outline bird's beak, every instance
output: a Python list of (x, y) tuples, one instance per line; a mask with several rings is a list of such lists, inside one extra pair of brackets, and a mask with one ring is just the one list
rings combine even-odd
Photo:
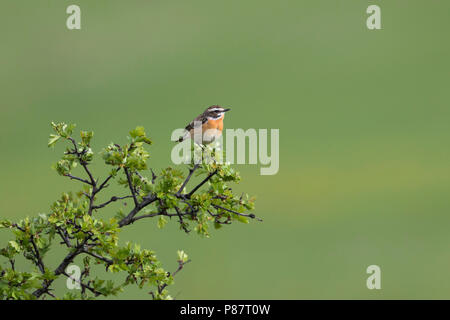
[(225, 109), (222, 111), (225, 112), (232, 110), (229, 108)]

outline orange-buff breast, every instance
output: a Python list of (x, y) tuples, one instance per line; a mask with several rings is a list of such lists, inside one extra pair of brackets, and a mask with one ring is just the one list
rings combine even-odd
[(216, 129), (222, 131), (223, 129), (223, 118), (215, 120), (210, 120), (205, 123), (202, 127), (202, 131), (206, 131), (212, 129)]

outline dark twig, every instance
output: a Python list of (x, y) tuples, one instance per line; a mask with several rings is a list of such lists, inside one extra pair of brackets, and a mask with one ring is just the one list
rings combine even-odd
[(262, 222), (263, 220), (259, 218), (258, 218), (253, 214), (246, 214), (240, 213), (236, 211), (229, 209), (223, 207), (218, 205), (212, 204), (215, 208), (227, 211), (231, 213), (233, 213), (240, 216), (247, 217), (254, 219), (255, 219)]
[(201, 182), (192, 190), (186, 196), (186, 198), (190, 198), (197, 190), (207, 182), (217, 173), (217, 168), (216, 170), (208, 174), (208, 176)]
[(78, 158), (80, 163), (89, 177), (91, 184), (92, 185), (94, 190), (93, 191), (94, 195), (97, 190), (96, 185), (97, 185), (97, 181), (93, 178), (93, 176), (90, 171), (88, 167), (88, 163), (87, 163), (81, 158), (81, 154), (79, 154)]
[(183, 220), (182, 215), (178, 207), (175, 207), (175, 209), (179, 218), (179, 221), (180, 225), (185, 232), (188, 233), (191, 231), (188, 229), (187, 229), (186, 225), (185, 225)]
[(72, 137), (68, 137), (68, 138), (72, 143), (74, 147), (74, 151), (80, 163), (83, 167), (85, 171), (88, 175), (91, 183), (90, 183), (94, 188), (95, 190), (96, 182), (87, 166), (87, 163), (82, 159), (82, 155), (88, 150), (84, 149), (80, 152), (78, 151), (78, 147), (76, 142)]
[(184, 189), (191, 178), (194, 172), (199, 168), (200, 164), (196, 164), (192, 167), (194, 168), (189, 169), (189, 173), (179, 190), (178, 189), (177, 195), (179, 196), (183, 190)]
[(149, 214), (141, 215), (137, 217), (134, 217), (131, 221), (131, 223), (135, 223), (134, 222), (139, 220), (141, 219), (154, 217), (160, 215), (162, 215), (162, 213), (158, 212), (157, 213), (153, 213)]
[[(139, 172), (139, 171), (136, 170), (134, 173), (139, 177), (142, 182), (147, 184), (149, 183), (146, 177), (142, 176)], [(153, 185), (153, 180), (152, 183)], [(153, 175), (153, 172), (152, 173)]]
[(73, 277), (64, 271), (62, 274), (67, 277), (80, 284), (80, 285), (83, 289), (87, 289), (93, 293), (96, 296), (102, 295), (102, 293), (98, 291), (97, 291), (92, 287), (84, 283), (80, 280)]
[[(99, 187), (98, 186), (97, 192), (101, 191), (102, 189), (106, 187), (108, 182), (114, 175), (112, 174), (111, 173)], [(120, 167), (119, 167), (117, 168), (116, 169), (116, 174), (120, 169)]]
[(207, 211), (212, 217), (217, 217), (222, 215), (220, 214), (213, 214), (208, 208)]
[(33, 247), (34, 251), (34, 255), (36, 260), (36, 264), (41, 272), (41, 273), (45, 274), (45, 267), (41, 256), (38, 248), (33, 238), (33, 235), (30, 236), (30, 241)]
[(152, 184), (154, 184), (157, 177), (154, 172), (153, 169), (150, 169), (152, 174)]
[[(74, 258), (80, 254), (83, 250), (84, 245), (89, 241), (90, 237), (87, 237), (86, 239), (67, 255), (55, 270), (54, 273), (55, 276), (65, 273), (65, 270), (69, 264), (73, 261)], [(33, 292), (33, 295), (37, 298), (41, 297), (42, 295), (43, 294), (48, 292), (50, 286), (54, 280), (47, 280), (49, 281), (44, 281), (42, 288), (38, 289)]]
[(89, 251), (87, 250), (83, 250), (82, 252), (92, 256), (93, 257), (102, 261), (110, 265), (114, 263), (113, 260), (107, 258), (97, 254)]
[(92, 183), (84, 179), (74, 176), (70, 174), (65, 174), (65, 176), (70, 178), (72, 180), (77, 180), (89, 185), (92, 185)]
[(13, 227), (17, 229), (22, 232), (26, 232), (24, 231), (26, 230), (20, 227), (16, 224), (12, 224), (12, 228)]
[(181, 198), (180, 200), (187, 205), (188, 205), (189, 209), (190, 208), (192, 216), (193, 216), (199, 211), (198, 207), (197, 209), (194, 209), (192, 205), (187, 201), (185, 199)]
[(131, 175), (128, 170), (127, 168), (124, 168), (125, 173), (127, 177), (129, 188), (132, 194), (135, 205), (135, 207), (138, 207), (139, 203), (136, 196), (136, 191), (134, 187), (132, 182)]
[(134, 217), (144, 208), (150, 204), (157, 200), (157, 199), (158, 198), (153, 195), (148, 195), (148, 196), (144, 198), (142, 202), (138, 204), (135, 208), (132, 209), (128, 215), (121, 220), (119, 222), (119, 227), (122, 227), (131, 223), (134, 222)]
[[(166, 216), (171, 218), (176, 216), (179, 217), (179, 214), (177, 213), (168, 213), (164, 211), (165, 212), (159, 212), (148, 214), (141, 215), (133, 218), (130, 223), (134, 223), (136, 221), (146, 218), (150, 218), (158, 216)], [(181, 216), (186, 216), (191, 214), (188, 212), (180, 212)]]
[(63, 243), (65, 243), (67, 247), (72, 247), (72, 244), (71, 244), (69, 239), (67, 235), (64, 235), (62, 230), (59, 228), (57, 228), (57, 232), (60, 236), (63, 241)]
[[(185, 267), (183, 266), (190, 262), (192, 261), (190, 260), (185, 261), (187, 262), (178, 261), (179, 264), (177, 269), (171, 274), (172, 276), (173, 277)], [(158, 291), (160, 295), (161, 294), (163, 290), (167, 287), (168, 284), (166, 283), (158, 287)]]
[(106, 201), (106, 202), (99, 205), (93, 206), (94, 211), (95, 210), (98, 209), (103, 208), (109, 204), (116, 201), (125, 199), (130, 198), (132, 198), (132, 196), (127, 196), (119, 197), (113, 196), (110, 200)]

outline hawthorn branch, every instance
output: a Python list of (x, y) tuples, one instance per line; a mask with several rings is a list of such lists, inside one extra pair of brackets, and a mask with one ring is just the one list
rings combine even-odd
[(74, 278), (70, 275), (65, 272), (61, 273), (68, 278), (78, 283), (84, 289), (86, 289), (93, 293), (96, 297), (103, 294), (101, 292), (97, 291), (92, 287), (82, 282), (81, 280)]
[(175, 207), (175, 209), (179, 218), (179, 221), (180, 225), (185, 232), (188, 233), (191, 231), (185, 226), (182, 216), (182, 215), (178, 207)]
[(98, 191), (97, 186), (97, 182), (94, 178), (88, 167), (88, 163), (81, 157), (88, 151), (84, 147), (82, 151), (78, 151), (78, 147), (76, 142), (74, 138), (70, 137), (66, 138), (72, 142), (74, 149), (71, 153), (76, 155), (78, 161), (84, 169), (89, 178), (89, 181), (88, 181), (84, 179), (76, 179), (88, 184), (92, 186), (92, 191), (90, 195), (88, 196), (89, 200), (89, 209), (88, 214), (92, 216), (93, 205), (95, 196)]
[(77, 157), (79, 162), (82, 166), (89, 177), (91, 184), (95, 189), (96, 183), (96, 182), (88, 167), (87, 168), (88, 163), (82, 159), (82, 155), (86, 153), (88, 151), (84, 148), (81, 152), (78, 151), (78, 147), (76, 141), (72, 137), (68, 137), (68, 138), (72, 143), (74, 148), (74, 152)]
[(114, 263), (113, 260), (107, 258), (93, 252), (91, 252), (88, 250), (83, 249), (83, 251), (82, 252), (92, 256), (93, 257), (106, 263), (108, 264), (106, 265), (112, 265)]
[(26, 232), (25, 229), (22, 228), (15, 223), (11, 225), (13, 226), (11, 227), (13, 227), (20, 231), (24, 233)]
[(87, 152), (86, 148), (82, 148), (84, 149), (80, 151), (78, 151), (78, 147), (76, 142), (74, 138), (70, 137), (66, 138), (71, 141), (73, 145), (74, 149), (71, 153), (76, 155), (79, 163), (81, 164), (84, 169), (90, 180), (90, 184), (93, 186), (97, 185), (96, 184), (96, 181), (87, 166), (89, 164), (81, 157)]
[(106, 202), (99, 205), (93, 206), (93, 210), (99, 209), (104, 207), (111, 203), (119, 200), (123, 200), (128, 198), (132, 198), (132, 196), (126, 196), (120, 197), (113, 196), (110, 200), (106, 201)]
[(185, 180), (180, 188), (177, 193), (177, 196), (180, 196), (181, 193), (186, 186), (189, 181), (191, 178), (194, 172), (199, 168), (200, 164), (196, 164), (192, 167), (194, 168), (189, 169), (189, 173)]
[(154, 184), (156, 179), (157, 179), (157, 177), (153, 170), (154, 169), (150, 169), (152, 174), (152, 181), (151, 179), (152, 183), (153, 184)]
[(193, 216), (199, 211), (198, 207), (197, 209), (194, 209), (194, 208), (189, 202), (182, 198), (180, 200), (184, 203), (189, 207), (191, 211), (191, 215)]
[(155, 213), (147, 214), (136, 217), (133, 218), (130, 223), (134, 223), (136, 221), (141, 220), (139, 219), (149, 218), (161, 215), (163, 215), (163, 213), (159, 212)]
[(233, 213), (240, 216), (247, 217), (252, 218), (250, 219), (255, 219), (262, 222), (263, 220), (259, 218), (258, 218), (253, 214), (245, 214), (237, 212), (237, 211), (226, 208), (223, 207), (218, 205), (213, 204), (211, 205), (217, 209), (219, 209)]
[[(83, 248), (84, 246), (90, 238), (91, 237), (87, 237), (86, 239), (73, 250), (68, 254), (54, 271), (54, 275), (58, 276), (59, 275), (65, 273), (65, 270), (70, 263), (82, 252), (83, 252)], [(43, 287), (34, 291), (33, 294), (36, 298), (38, 298), (42, 296), (42, 294), (47, 293), (51, 284), (52, 284), (54, 280), (47, 280), (43, 282)]]
[[(196, 163), (190, 168), (187, 176), (178, 190), (170, 193), (180, 201), (174, 206), (175, 213), (167, 213), (168, 208), (163, 205), (163, 199), (158, 198), (157, 194), (152, 192), (141, 198), (139, 186), (133, 183), (138, 176), (143, 182), (150, 183), (134, 167), (118, 166), (113, 169), (103, 182), (96, 181), (90, 170), (90, 159), (87, 155), (90, 150), (89, 146), (78, 145), (73, 137), (67, 138), (72, 142), (74, 150), (68, 149), (67, 154), (75, 155), (77, 160), (87, 174), (87, 178), (77, 177), (69, 174), (65, 176), (91, 186), (90, 192), (85, 193), (89, 202), (89, 208), (87, 214), (92, 215), (93, 210), (101, 209), (116, 201), (133, 198), (134, 206), (125, 217), (118, 222), (120, 228), (131, 224), (139, 220), (158, 216), (177, 217), (182, 228), (185, 232), (189, 232), (188, 224), (184, 222), (183, 217), (188, 220), (190, 215), (194, 218), (202, 204), (194, 204), (191, 197), (218, 172), (218, 168), (208, 173), (201, 182), (194, 186), (190, 192), (184, 193), (187, 186), (192, 179), (194, 173), (201, 165)], [(104, 262), (107, 266), (114, 263), (114, 255), (110, 256), (102, 250), (102, 241), (95, 237), (94, 232), (89, 229), (84, 229), (76, 222), (76, 218), (65, 220), (68, 225), (74, 225), (70, 232), (62, 227), (56, 227), (56, 232), (70, 250), (52, 273), (56, 276), (64, 275), (71, 278), (65, 271), (68, 265), (72, 263), (76, 257), (82, 254), (90, 255), (99, 261)], [(123, 168), (127, 179), (128, 187), (131, 193), (121, 197), (113, 196), (108, 201), (95, 205), (96, 195), (108, 186), (109, 181)], [(245, 214), (211, 203), (208, 212), (219, 223), (231, 223), (231, 216), (227, 214), (228, 221), (219, 221), (220, 217), (227, 211), (237, 215), (263, 221), (252, 214)], [(75, 279), (82, 287), (82, 297), (87, 289), (97, 296), (103, 294), (89, 285), (93, 282), (83, 276), (89, 275), (89, 269), (86, 265), (80, 279)], [(28, 248), (32, 254), (32, 260), (44, 274), (46, 270), (40, 252), (33, 238), (30, 239), (34, 249)], [(38, 298), (45, 294), (54, 295), (49, 291), (54, 280), (44, 280), (41, 287), (33, 292), (34, 296)], [(160, 201), (159, 212), (138, 215), (143, 209), (155, 202)], [(172, 274), (168, 273), (168, 276), (174, 276), (183, 269), (184, 265), (190, 262), (190, 260), (185, 262), (178, 260), (178, 267)], [(162, 282), (158, 282), (157, 289), (160, 295), (169, 284)], [(157, 177), (152, 170), (151, 184), (154, 184)], [(211, 212), (212, 208), (220, 210), (216, 215)], [(70, 236), (76, 231), (81, 237)], [(128, 150), (136, 147), (133, 142)], [(10, 262), (14, 269), (14, 262)]]
[(65, 174), (65, 176), (70, 178), (72, 180), (77, 180), (84, 183), (92, 186), (92, 183), (90, 181), (74, 176), (70, 174)]
[(129, 171), (127, 168), (124, 168), (125, 173), (128, 181), (129, 188), (132, 194), (134, 202), (136, 207), (140, 204), (139, 203), (136, 196), (136, 191), (133, 185), (130, 172)]
[(72, 245), (67, 235), (64, 235), (62, 230), (60, 229), (62, 228), (57, 228), (57, 232), (63, 241), (63, 243), (65, 243), (68, 248), (72, 247)]
[(11, 267), (12, 270), (15, 271), (15, 260), (13, 259), (9, 259), (9, 260)]
[[(192, 261), (190, 260), (188, 260), (185, 262), (179, 260), (178, 262), (179, 264), (177, 269), (171, 274), (172, 276), (173, 277), (184, 268), (184, 266), (188, 263)], [(168, 285), (167, 283), (166, 283), (162, 285), (158, 285), (158, 293), (161, 294), (162, 292)]]
[(192, 195), (202, 186), (207, 182), (216, 174), (218, 170), (217, 169), (212, 172), (208, 174), (208, 176), (193, 189), (186, 195), (186, 198), (191, 198)]
[(176, 213), (168, 213), (164, 211), (160, 211), (162, 212), (158, 212), (149, 214), (141, 215), (132, 219), (130, 223), (134, 223), (136, 221), (146, 218), (150, 218), (158, 216), (166, 216), (171, 218), (174, 217), (179, 217), (181, 213), (181, 216), (186, 216), (192, 214), (188, 212), (180, 212), (180, 214)]
[(41, 272), (41, 273), (45, 274), (45, 266), (43, 262), (38, 248), (33, 238), (33, 235), (30, 236), (30, 241), (33, 247), (34, 251), (34, 253), (33, 254), (36, 260), (36, 264)]
[(120, 221), (119, 222), (119, 227), (122, 227), (131, 223), (134, 222), (134, 217), (144, 208), (150, 204), (157, 200), (157, 197), (153, 195), (149, 195), (143, 199), (143, 201), (137, 204), (134, 209), (131, 210), (129, 214)]
[[(139, 177), (139, 178), (142, 182), (148, 184), (149, 182), (147, 178), (140, 174), (140, 172), (136, 170), (136, 171), (133, 172)], [(153, 171), (151, 171), (152, 173), (152, 184), (154, 184), (154, 175)]]
[(68, 140), (71, 141), (74, 148), (73, 154), (74, 152), (77, 156), (79, 154), (78, 149), (77, 143), (76, 143), (75, 139), (71, 138), (73, 137), (68, 137)]
[[(107, 187), (107, 184), (111, 178), (114, 178), (112, 177), (116, 174), (110, 174), (100, 186), (98, 187), (97, 192), (101, 191), (103, 188)], [(117, 167), (115, 173), (117, 173), (120, 169), (120, 167)]]
[(79, 154), (78, 158), (80, 163), (83, 167), (85, 171), (89, 177), (91, 184), (92, 185), (94, 190), (93, 189), (93, 193), (94, 195), (97, 189), (96, 186), (97, 185), (97, 181), (93, 178), (93, 176), (90, 171), (88, 167), (88, 163), (87, 163), (81, 158), (81, 154)]

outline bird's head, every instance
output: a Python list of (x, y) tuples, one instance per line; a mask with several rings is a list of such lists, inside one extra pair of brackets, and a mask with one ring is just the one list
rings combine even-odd
[(207, 108), (204, 113), (207, 118), (208, 116), (208, 119), (215, 120), (217, 120), (223, 117), (225, 112), (229, 111), (232, 109), (222, 107), (217, 105), (214, 105)]

